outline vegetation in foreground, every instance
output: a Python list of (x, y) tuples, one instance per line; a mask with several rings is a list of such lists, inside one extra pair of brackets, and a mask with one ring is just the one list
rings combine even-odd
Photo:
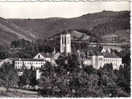
[(88, 66), (86, 67), (82, 65), (80, 65), (76, 57), (78, 57), (75, 55), (71, 55), (73, 56), (64, 57), (60, 57), (58, 61), (59, 66), (56, 67), (51, 65), (52, 64), (48, 63), (44, 66), (42, 67), (41, 71), (42, 73), (40, 81), (39, 80), (39, 85), (41, 89), (39, 92), (39, 94), (45, 97), (129, 97), (130, 95), (130, 60), (128, 56), (124, 60), (126, 63), (124, 67), (120, 67), (119, 71), (117, 70), (113, 70), (112, 65), (113, 64), (107, 64), (102, 68), (101, 68), (98, 70), (94, 69), (92, 66)]

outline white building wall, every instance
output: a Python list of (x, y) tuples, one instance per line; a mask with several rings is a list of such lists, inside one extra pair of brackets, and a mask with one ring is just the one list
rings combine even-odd
[(111, 64), (112, 63), (114, 71), (115, 69), (118, 70), (119, 70), (120, 65), (122, 65), (122, 58), (104, 58), (104, 64)]
[(97, 56), (92, 56), (92, 64), (93, 68), (97, 68), (98, 61), (97, 60)]
[(36, 72), (36, 80), (40, 79), (41, 75), (41, 73), (39, 69), (37, 69)]
[(70, 34), (66, 34), (66, 53), (71, 53), (71, 35)]
[(65, 34), (61, 34), (60, 41), (60, 52), (63, 53), (65, 52), (66, 42), (66, 38)]
[(97, 70), (98, 69), (104, 66), (104, 57), (102, 56), (98, 56), (98, 65), (97, 68), (98, 66)]
[(60, 38), (60, 52), (63, 53), (64, 52), (63, 45), (63, 40), (62, 42), (63, 38), (63, 35), (61, 35)]
[[(122, 65), (122, 58), (105, 58), (102, 56), (92, 56), (91, 65), (92, 63), (93, 68), (98, 69), (104, 66), (104, 64), (112, 64), (113, 65), (113, 69), (119, 70), (120, 65)], [(88, 64), (88, 60), (87, 62), (84, 62)], [(89, 63), (90, 65), (90, 60)]]
[(68, 32), (67, 34), (61, 34), (60, 37), (60, 52), (62, 53), (66, 52), (67, 53), (71, 53), (71, 36)]
[(99, 69), (99, 68), (104, 66), (104, 57), (102, 56), (92, 56), (92, 62), (93, 68), (98, 69)]
[(41, 66), (45, 64), (45, 61), (25, 61), (17, 60), (19, 61), (15, 61), (15, 68), (19, 69), (23, 68), (21, 67), (24, 66), (28, 69), (32, 68), (30, 67), (37, 68), (41, 68)]

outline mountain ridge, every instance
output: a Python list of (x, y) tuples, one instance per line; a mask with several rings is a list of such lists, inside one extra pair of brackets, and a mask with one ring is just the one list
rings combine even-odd
[[(3, 45), (9, 45), (11, 41), (23, 38), (30, 41), (38, 39), (45, 39), (55, 34), (63, 32), (65, 30), (79, 30), (86, 31), (90, 34), (95, 34), (95, 35), (100, 37), (100, 36), (111, 33), (116, 33), (116, 31), (118, 31), (123, 30), (123, 31), (131, 29), (130, 28), (130, 12), (128, 11), (115, 12), (107, 11), (102, 11), (104, 12), (86, 14), (79, 17), (71, 18), (58, 18), (60, 17), (41, 19), (8, 19), (0, 18), (0, 44)], [(120, 36), (121, 35), (125, 35), (125, 33), (123, 32), (121, 32)], [(4, 40), (6, 39), (7, 41)], [(127, 31), (126, 33), (128, 33)], [(7, 39), (8, 38), (10, 39)]]

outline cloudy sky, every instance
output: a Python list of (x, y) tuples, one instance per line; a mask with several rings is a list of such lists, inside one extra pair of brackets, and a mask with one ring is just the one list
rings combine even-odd
[(49, 2), (39, 2), (41, 3), (36, 2), (32, 3), (30, 2), (26, 3), (22, 2), (6, 3), (0, 3), (0, 17), (7, 18), (40, 18), (57, 17), (63, 17), (67, 18), (76, 17), (80, 16), (84, 14), (91, 13), (99, 12), (104, 10), (115, 11), (125, 11), (130, 9), (129, 6), (129, 2), (121, 1), (123, 2), (55, 2), (57, 3)]

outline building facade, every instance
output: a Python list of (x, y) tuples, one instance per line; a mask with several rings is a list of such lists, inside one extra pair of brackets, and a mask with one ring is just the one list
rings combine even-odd
[(38, 53), (34, 58), (28, 59), (27, 58), (25, 59), (22, 58), (16, 59), (14, 61), (15, 68), (20, 69), (24, 66), (28, 69), (32, 68), (31, 67), (35, 69), (41, 68), (44, 64), (45, 65), (46, 62), (50, 62), (52, 64), (56, 66), (57, 65), (55, 61), (57, 58), (58, 60), (58, 58), (60, 54), (58, 53), (54, 54), (54, 55), (51, 53), (45, 53), (41, 52), (43, 53)]
[(28, 69), (32, 68), (31, 67), (35, 69), (40, 68), (42, 67), (40, 66), (42, 66), (47, 62), (45, 60), (41, 59), (42, 60), (34, 59), (18, 59), (17, 61), (16, 59), (14, 63), (15, 67), (15, 68), (20, 69), (24, 67), (26, 67)]
[(15, 60), (14, 62), (15, 68), (20, 69), (24, 66), (28, 69), (32, 68), (31, 67), (35, 69), (40, 68), (42, 67), (40, 66), (42, 66), (47, 62), (51, 62), (52, 58), (51, 54), (47, 53), (39, 53), (32, 59), (26, 59), (28, 58), (24, 59), (20, 58)]
[(105, 64), (112, 64), (114, 70), (119, 70), (120, 66), (123, 65), (122, 62), (122, 58), (112, 54), (113, 53), (106, 53), (108, 54), (97, 55), (89, 56), (90, 58), (84, 60), (83, 63), (83, 64), (89, 66), (87, 65), (91, 65), (94, 67), (92, 68), (98, 69), (102, 68)]
[(60, 35), (60, 53), (71, 53), (71, 37), (70, 33), (66, 32), (66, 33)]

